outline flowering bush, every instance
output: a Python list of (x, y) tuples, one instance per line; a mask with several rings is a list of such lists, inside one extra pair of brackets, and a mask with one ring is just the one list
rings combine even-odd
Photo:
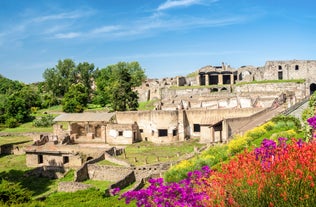
[(212, 206), (260, 206), (264, 207), (269, 206), (314, 206), (316, 199), (315, 195), (316, 191), (315, 187), (316, 177), (316, 142), (305, 142), (295, 140), (287, 144), (287, 138), (278, 138), (278, 145), (275, 141), (264, 139), (260, 147), (252, 151), (246, 151), (238, 155), (227, 163), (222, 165), (220, 170), (216, 171), (212, 171), (205, 167), (200, 171), (195, 171), (188, 174), (188, 178), (177, 183), (164, 184), (162, 179), (154, 180), (150, 181), (151, 185), (147, 189), (125, 193), (122, 197), (125, 198), (127, 203), (136, 198), (138, 206)]
[(203, 202), (207, 199), (205, 192), (200, 192), (194, 189), (203, 183), (198, 182), (202, 178), (206, 176), (210, 173), (210, 169), (206, 166), (207, 167), (203, 167), (201, 171), (195, 171), (188, 174), (188, 178), (181, 181), (177, 183), (176, 182), (165, 184), (164, 183), (162, 178), (154, 179), (149, 180), (150, 186), (145, 189), (137, 191), (131, 191), (126, 193), (121, 196), (126, 199), (126, 203), (129, 204), (132, 200), (137, 199), (136, 206), (143, 206), (147, 207), (156, 206), (166, 207), (173, 206), (183, 206), (198, 207), (203, 206)]
[(307, 120), (308, 124), (313, 128), (316, 129), (316, 116), (314, 116), (308, 119)]

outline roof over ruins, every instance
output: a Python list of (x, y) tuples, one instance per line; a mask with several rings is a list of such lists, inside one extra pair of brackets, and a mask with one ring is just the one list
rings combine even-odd
[(91, 112), (87, 112), (83, 113), (65, 113), (58, 116), (53, 120), (56, 122), (68, 121), (85, 122), (91, 121), (102, 122), (109, 122), (111, 119), (115, 114), (116, 113), (98, 112), (95, 113)]

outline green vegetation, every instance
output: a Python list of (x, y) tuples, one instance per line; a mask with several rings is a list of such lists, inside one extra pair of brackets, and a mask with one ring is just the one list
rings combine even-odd
[[(295, 79), (291, 80), (268, 80), (260, 81), (244, 82), (236, 83), (235, 86), (237, 86), (249, 84), (259, 84), (276, 83), (288, 83), (286, 82), (295, 83), (304, 83), (305, 81), (305, 79)], [(212, 88), (222, 86), (226, 86), (224, 85), (204, 85), (200, 86), (171, 86), (170, 89), (177, 90), (193, 89), (208, 88)]]
[(90, 179), (83, 182), (83, 183), (92, 185), (95, 188), (101, 191), (101, 192), (105, 192), (106, 189), (110, 187), (111, 184), (113, 184), (113, 182), (107, 181), (91, 180)]
[(180, 156), (193, 152), (195, 147), (198, 148), (204, 145), (198, 143), (197, 141), (191, 141), (175, 143), (173, 144), (160, 145), (149, 142), (142, 142), (127, 146), (125, 149), (126, 158), (124, 154), (119, 156), (117, 157), (124, 160), (133, 165), (139, 165), (152, 164), (161, 162), (172, 161), (180, 160)]
[(1, 137), (0, 135), (0, 146), (5, 144), (9, 144), (20, 143), (27, 142), (29, 144), (33, 141), (32, 138), (24, 136), (7, 136)]
[(155, 107), (155, 103), (158, 101), (156, 100), (152, 100), (144, 102), (139, 102), (139, 105), (137, 110), (141, 111), (146, 110), (153, 110)]
[(88, 90), (83, 84), (79, 83), (78, 84), (74, 84), (70, 86), (68, 91), (65, 93), (64, 98), (62, 102), (63, 106), (63, 111), (69, 113), (78, 113), (83, 112), (86, 107), (87, 107), (89, 96)]
[[(44, 81), (40, 83), (30, 84), (28, 85), (17, 81), (13, 81), (0, 75), (0, 125), (12, 128), (18, 127), (19, 125), (33, 120), (35, 116), (39, 116), (36, 112), (62, 104), (62, 106), (55, 107), (57, 111), (62, 111), (71, 113), (78, 112), (82, 112), (89, 108), (88, 104), (94, 104), (115, 111), (137, 110), (138, 104), (138, 94), (134, 91), (134, 87), (140, 86), (146, 78), (145, 71), (141, 67), (138, 62), (133, 62), (129, 63), (123, 62), (118, 63), (99, 70), (94, 68), (94, 65), (86, 62), (76, 65), (74, 61), (70, 59), (59, 60), (55, 67), (46, 69), (43, 74)], [(97, 85), (97, 90), (93, 89), (94, 83)]]
[(51, 126), (47, 127), (35, 127), (32, 122), (28, 122), (23, 124), (22, 124), (15, 128), (6, 128), (1, 131), (1, 132), (16, 133), (24, 133), (41, 132), (53, 132), (53, 128)]
[(107, 160), (103, 160), (101, 161), (100, 161), (96, 164), (99, 165), (104, 165), (117, 166), (121, 166), (117, 164), (109, 161)]
[(196, 77), (198, 75), (198, 71), (194, 71), (196, 72), (192, 72), (186, 75), (186, 77), (191, 78), (192, 77)]
[(116, 63), (118, 64), (107, 66), (106, 68), (96, 71), (96, 80), (95, 78), (97, 88), (95, 94), (94, 103), (100, 104), (102, 106), (110, 106), (111, 110), (117, 111), (136, 110), (138, 106), (138, 94), (132, 90), (135, 87), (140, 85), (146, 77), (144, 71), (137, 62), (126, 63), (122, 62)]
[(289, 80), (266, 80), (258, 81), (246, 82), (242, 82), (235, 84), (235, 85), (239, 86), (237, 85), (253, 84), (260, 84), (275, 83), (285, 83), (289, 82), (294, 83), (304, 83), (305, 81), (305, 79), (293, 79)]
[(188, 172), (200, 169), (205, 165), (212, 167), (213, 169), (216, 168), (219, 163), (227, 161), (230, 157), (235, 155), (241, 152), (246, 149), (250, 150), (256, 147), (259, 147), (263, 139), (268, 138), (272, 138), (276, 139), (281, 136), (284, 137), (294, 138), (299, 138), (303, 136), (301, 129), (300, 121), (296, 118), (291, 116), (278, 116), (263, 125), (248, 131), (243, 135), (235, 135), (233, 139), (227, 144), (219, 144), (206, 150), (202, 153), (189, 160), (185, 160), (181, 162), (177, 165), (168, 170), (164, 175), (166, 182), (174, 182), (179, 181), (186, 178)]

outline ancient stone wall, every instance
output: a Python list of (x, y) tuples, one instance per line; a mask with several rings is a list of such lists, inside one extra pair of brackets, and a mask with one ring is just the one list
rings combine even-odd
[(101, 154), (100, 153), (99, 157), (96, 158), (88, 161), (83, 164), (75, 173), (75, 182), (81, 182), (86, 180), (89, 179), (88, 166), (89, 164), (93, 164), (102, 160), (104, 160), (104, 154), (105, 152)]
[(282, 78), (282, 80), (299, 79), (303, 79), (301, 78), (308, 80), (308, 82), (315, 82), (316, 80), (316, 61), (312, 60), (290, 60), (288, 61), (267, 61), (264, 67), (264, 71), (263, 80), (276, 80), (280, 79), (280, 74)]
[(87, 164), (89, 177), (91, 180), (103, 180), (115, 182), (121, 180), (129, 174), (131, 173), (131, 170), (129, 168), (123, 167), (100, 165), (93, 164)]
[(59, 182), (58, 185), (58, 192), (75, 192), (81, 190), (85, 190), (89, 188), (90, 188), (94, 187), (91, 185), (78, 182)]

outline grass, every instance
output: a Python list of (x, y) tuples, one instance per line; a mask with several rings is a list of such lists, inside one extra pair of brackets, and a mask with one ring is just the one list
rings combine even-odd
[[(295, 79), (291, 80), (266, 80), (260, 81), (244, 82), (240, 82), (232, 85), (237, 86), (249, 84), (259, 84), (276, 83), (290, 83), (288, 82), (295, 83), (304, 83), (305, 81), (305, 79)], [(194, 89), (207, 88), (211, 88), (219, 86), (226, 86), (224, 85), (204, 85), (202, 86), (174, 86), (170, 87), (170, 89), (177, 90)]]
[(290, 83), (288, 82), (295, 83), (304, 83), (305, 81), (305, 79), (292, 79), (290, 80), (264, 80), (260, 81), (244, 82), (240, 82), (234, 85), (236, 85), (236, 86), (248, 84), (259, 84), (274, 83)]
[(29, 169), (26, 165), (26, 156), (24, 155), (7, 155), (5, 156), (1, 156), (0, 159), (0, 172), (8, 172), (11, 170), (15, 170), (22, 171), (28, 169)]
[(125, 149), (126, 157), (123, 154), (117, 157), (126, 161), (135, 166), (140, 165), (159, 163), (159, 162), (174, 161), (178, 160), (182, 156), (186, 154), (194, 151), (194, 147), (199, 147), (204, 146), (196, 141), (192, 141), (181, 142), (172, 144), (160, 145), (149, 142), (142, 142), (127, 146)]
[(97, 165), (102, 165), (100, 166), (104, 165), (117, 166), (121, 166), (117, 164), (109, 161), (107, 160), (103, 160), (99, 162), (97, 162)]
[(29, 122), (22, 124), (15, 128), (6, 128), (1, 131), (1, 132), (16, 133), (31, 133), (36, 132), (40, 133), (41, 132), (45, 133), (49, 133), (53, 132), (53, 128), (52, 126), (46, 127), (37, 127), (33, 126), (33, 122)]
[(112, 183), (113, 185), (113, 182), (108, 181), (92, 180), (89, 179), (89, 180), (84, 181), (83, 183), (92, 185), (93, 186), (97, 189), (101, 191), (102, 192), (103, 192), (108, 188), (109, 188)]
[(155, 107), (155, 103), (158, 101), (156, 100), (152, 100), (144, 102), (139, 102), (139, 106), (138, 109), (139, 111), (146, 110), (153, 110)]
[(27, 142), (29, 145), (33, 140), (33, 139), (29, 137), (23, 136), (7, 136), (1, 137), (0, 135), (0, 145), (9, 144), (20, 143)]

